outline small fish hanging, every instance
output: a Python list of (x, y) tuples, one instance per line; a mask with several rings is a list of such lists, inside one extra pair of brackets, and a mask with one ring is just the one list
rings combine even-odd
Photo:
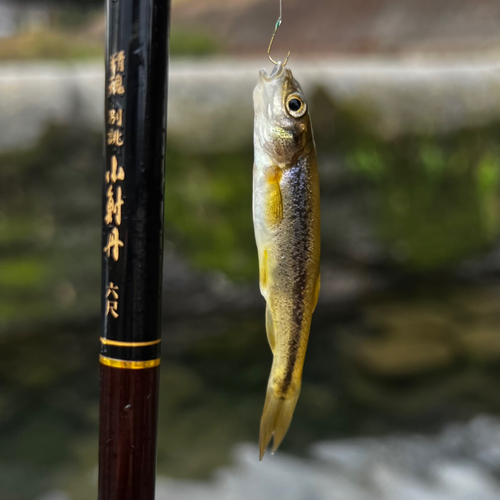
[(269, 59), (275, 64), (270, 76), (262, 69), (253, 95), (255, 116), (254, 124), (253, 216), (260, 271), (260, 290), (266, 301), (266, 325), (268, 340), (274, 356), (260, 428), (260, 460), (273, 437), (273, 453), (277, 450), (290, 425), (300, 392), (303, 368), (313, 313), (317, 303), (320, 287), (320, 195), (316, 151), (308, 108), (302, 89), (286, 66), (290, 52), (283, 63), (274, 61), (270, 53), (276, 33), (282, 21), (281, 0), (280, 13), (268, 50)]

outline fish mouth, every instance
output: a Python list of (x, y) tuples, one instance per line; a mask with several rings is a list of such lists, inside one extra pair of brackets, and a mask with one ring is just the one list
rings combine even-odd
[(267, 82), (271, 82), (270, 81), (279, 79), (283, 73), (284, 69), (283, 63), (281, 61), (277, 61), (279, 62), (274, 66), (272, 71), (270, 75), (269, 76), (264, 68), (260, 72), (260, 77)]

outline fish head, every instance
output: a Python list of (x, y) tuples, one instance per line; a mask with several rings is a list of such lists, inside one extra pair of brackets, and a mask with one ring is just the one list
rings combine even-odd
[(271, 157), (274, 163), (278, 165), (288, 164), (306, 148), (308, 144), (312, 144), (312, 132), (307, 103), (300, 85), (294, 78), (290, 69), (285, 67), (279, 61), (269, 76), (265, 70), (260, 71), (258, 82), (253, 94), (255, 116), (254, 121), (254, 141), (256, 150), (260, 150)]

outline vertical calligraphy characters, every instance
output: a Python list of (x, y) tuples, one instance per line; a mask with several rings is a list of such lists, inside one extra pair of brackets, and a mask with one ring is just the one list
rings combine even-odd
[(118, 305), (118, 299), (119, 297), (117, 291), (118, 287), (113, 284), (113, 282), (110, 282), (107, 291), (105, 295), (106, 299), (106, 315), (107, 317), (110, 313), (112, 317), (117, 318), (119, 315), (117, 311)]
[[(122, 208), (124, 204), (122, 182), (125, 178), (125, 172), (122, 166), (118, 166), (121, 149), (124, 144), (123, 133), (124, 116), (123, 111), (115, 101), (117, 97), (125, 95), (124, 79), (125, 67), (125, 52), (121, 51), (111, 55), (109, 63), (109, 81), (107, 87), (107, 96), (110, 100), (107, 119), (107, 145), (114, 148), (115, 154), (111, 155), (110, 169), (106, 171), (105, 177), (106, 185), (106, 197), (104, 215), (104, 222), (108, 231), (106, 244), (103, 250), (107, 258), (117, 262), (120, 257), (120, 249), (125, 245), (120, 239), (120, 228), (122, 221)], [(119, 316), (118, 309), (119, 291), (117, 286), (110, 282), (107, 289), (106, 298), (106, 316), (111, 315), (114, 319)]]

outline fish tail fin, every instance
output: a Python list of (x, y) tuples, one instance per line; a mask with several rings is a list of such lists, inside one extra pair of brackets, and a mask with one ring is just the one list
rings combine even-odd
[(273, 439), (272, 453), (275, 453), (285, 436), (291, 423), (294, 412), (300, 393), (300, 388), (293, 393), (284, 397), (278, 396), (272, 388), (268, 386), (264, 408), (261, 420), (259, 445), (260, 449), (260, 459), (261, 461), (272, 438)]

